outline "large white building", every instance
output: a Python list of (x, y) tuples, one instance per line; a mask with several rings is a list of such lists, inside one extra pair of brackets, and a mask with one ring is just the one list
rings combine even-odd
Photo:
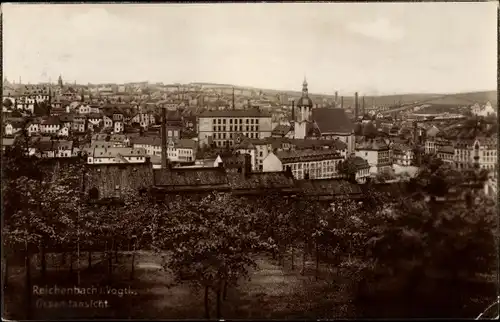
[(138, 149), (122, 147), (117, 148), (95, 148), (86, 150), (87, 154), (87, 164), (104, 164), (127, 163), (142, 163), (146, 162), (146, 151), (143, 149)]
[[(178, 140), (169, 140), (167, 144), (167, 157), (171, 162), (180, 163), (190, 163), (195, 161), (196, 159), (197, 144), (196, 141), (189, 139), (182, 139)], [(150, 156), (161, 157), (162, 147), (161, 139), (158, 137), (136, 137), (138, 138), (133, 138), (131, 142), (134, 148), (141, 148), (145, 150), (146, 154)]]
[(237, 143), (236, 138), (240, 135), (253, 139), (262, 139), (271, 136), (272, 129), (271, 120), (271, 115), (258, 109), (253, 109), (249, 110), (235, 110), (207, 111), (200, 115), (197, 120), (198, 132), (198, 141), (200, 146), (209, 145), (213, 142), (216, 146), (221, 147), (229, 145), (232, 146)]
[(292, 150), (288, 151), (282, 151), (275, 154), (272, 152), (264, 159), (263, 166), (263, 171), (266, 172), (291, 171), (295, 179), (322, 179), (338, 177), (338, 164), (345, 159), (339, 152), (332, 150)]

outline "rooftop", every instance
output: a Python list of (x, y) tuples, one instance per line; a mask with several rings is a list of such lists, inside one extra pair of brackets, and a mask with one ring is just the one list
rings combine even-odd
[(341, 133), (350, 134), (354, 129), (353, 125), (351, 121), (348, 117), (344, 109), (336, 108), (316, 108), (312, 110), (312, 118), (321, 132), (322, 133)]
[(247, 110), (224, 110), (206, 111), (202, 112), (199, 116), (200, 117), (236, 117), (234, 118), (241, 117), (271, 117), (271, 114), (257, 109), (251, 109)]
[(296, 162), (307, 162), (324, 160), (329, 159), (337, 159), (341, 158), (340, 154), (336, 151), (328, 150), (315, 150), (308, 149), (304, 150), (299, 150), (279, 151), (276, 155), (281, 161), (285, 163)]

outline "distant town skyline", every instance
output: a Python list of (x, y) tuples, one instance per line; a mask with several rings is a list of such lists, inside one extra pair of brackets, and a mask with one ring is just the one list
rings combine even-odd
[(3, 22), (3, 61), (4, 77), (16, 83), (21, 76), (23, 83), (56, 82), (59, 75), (72, 84), (138, 82), (189, 83), (200, 82), (229, 84), (237, 86), (292, 91), (300, 91), (302, 82), (306, 75), (310, 93), (349, 95), (356, 91), (369, 95), (416, 93), (446, 93), (497, 90), (497, 3), (368, 3), (204, 4), (2, 4)]

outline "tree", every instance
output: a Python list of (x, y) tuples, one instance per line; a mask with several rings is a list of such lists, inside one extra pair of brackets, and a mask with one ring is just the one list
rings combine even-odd
[(11, 109), (13, 106), (13, 104), (11, 100), (7, 98), (6, 97), (3, 101), (3, 106), (7, 108), (7, 109)]
[(241, 277), (248, 277), (248, 268), (256, 265), (251, 255), (256, 252), (272, 247), (268, 242), (262, 241), (258, 233), (253, 228), (258, 216), (248, 206), (234, 199), (230, 195), (218, 194), (212, 194), (199, 201), (184, 200), (169, 204), (168, 212), (155, 217), (153, 243), (158, 250), (167, 252), (170, 261), (165, 266), (175, 274), (177, 282), (186, 282), (196, 288), (203, 287), (205, 291), (205, 315), (209, 319), (209, 291), (213, 290), (216, 294), (217, 302), (216, 308), (217, 318), (221, 318), (221, 311), (222, 293), (226, 285), (235, 285)]
[(356, 179), (357, 167), (355, 163), (355, 158), (351, 157), (350, 157), (345, 160), (340, 162), (339, 161), (338, 170), (339, 174), (341, 174), (344, 178), (349, 180), (351, 181), (355, 181)]
[[(429, 201), (419, 198), (419, 193), (414, 193), (406, 198), (387, 204), (385, 208), (376, 212), (366, 219), (371, 230), (366, 235), (370, 237), (366, 245), (367, 253), (377, 262), (377, 266), (388, 275), (400, 276), (399, 296), (406, 297), (409, 303), (415, 303), (416, 296), (423, 296), (416, 292), (419, 285), (427, 285), (428, 297), (436, 294), (435, 302), (447, 298), (455, 308), (463, 306), (458, 297), (462, 292), (467, 292), (469, 297), (471, 291), (466, 282), (483, 274), (491, 274), (494, 270), (498, 233), (494, 228), (495, 212), (494, 202), (479, 195), (474, 195), (468, 200), (444, 204), (433, 199)], [(464, 177), (454, 177), (445, 171), (445, 166), (434, 167), (432, 164), (421, 172), (415, 181), (414, 191), (425, 195), (449, 197), (450, 193), (443, 187), (460, 186), (464, 181)], [(453, 293), (443, 294), (443, 290), (449, 289), (452, 284)]]
[(364, 124), (362, 134), (367, 138), (374, 138), (377, 136), (378, 132), (375, 126), (372, 122), (367, 122), (369, 123)]

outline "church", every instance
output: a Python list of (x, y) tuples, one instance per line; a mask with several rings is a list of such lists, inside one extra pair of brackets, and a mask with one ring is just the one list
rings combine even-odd
[(297, 102), (296, 106), (292, 102), (292, 108), (291, 131), (293, 131), (293, 138), (298, 139), (324, 139), (326, 140), (339, 139), (347, 144), (348, 155), (355, 153), (355, 143), (354, 126), (352, 122), (348, 117), (344, 110), (340, 108), (315, 108), (312, 100), (309, 96), (307, 79), (304, 79), (301, 98)]

